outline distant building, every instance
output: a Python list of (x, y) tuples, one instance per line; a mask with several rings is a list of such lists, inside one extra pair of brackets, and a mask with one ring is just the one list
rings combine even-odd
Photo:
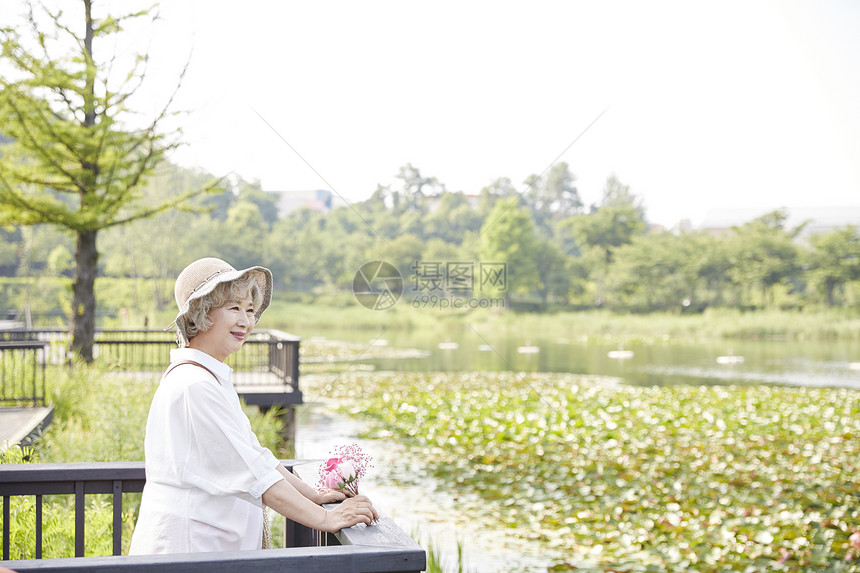
[[(782, 209), (787, 213), (786, 227), (791, 229), (806, 223), (798, 238), (803, 238), (815, 233), (828, 232), (851, 225), (860, 228), (860, 205), (849, 207), (820, 207), (786, 208)], [(732, 227), (741, 226), (778, 209), (754, 208), (738, 208), (710, 210), (698, 229), (716, 236), (725, 236), (732, 233)]]
[(303, 208), (307, 208), (314, 211), (324, 213), (332, 210), (333, 196), (332, 191), (326, 190), (310, 190), (306, 191), (272, 191), (271, 193), (278, 196), (277, 204), (278, 214), (281, 218), (292, 212)]

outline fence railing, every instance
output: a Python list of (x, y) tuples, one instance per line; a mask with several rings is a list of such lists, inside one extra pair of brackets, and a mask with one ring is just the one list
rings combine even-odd
[[(357, 526), (343, 530), (335, 535), (321, 533), (286, 519), (285, 544), (288, 549), (184, 555), (121, 556), (123, 493), (141, 492), (145, 483), (145, 470), (142, 462), (118, 463), (34, 464), (9, 465), (0, 470), (0, 494), (3, 498), (3, 564), (16, 571), (35, 569), (44, 572), (99, 571), (207, 572), (217, 571), (246, 572), (265, 570), (300, 570), (304, 573), (315, 571), (423, 571), (426, 565), (426, 552), (388, 517), (372, 527)], [(43, 528), (42, 501), (43, 495), (74, 495), (75, 519), (75, 558), (61, 558), (42, 561)], [(113, 530), (113, 557), (84, 557), (86, 494), (112, 494)], [(10, 561), (11, 499), (17, 496), (36, 496), (35, 560)], [(286, 460), (283, 464), (291, 470), (296, 461)]]
[(48, 342), (28, 341), (23, 339), (18, 341), (0, 340), (0, 405), (20, 405), (45, 406), (45, 372)]
[[(259, 390), (265, 393), (250, 401), (263, 406), (298, 404), (303, 401), (298, 382), (299, 376), (299, 356), (300, 338), (278, 330), (261, 330), (253, 332), (241, 351), (230, 356), (227, 361), (235, 373), (234, 384), (255, 393)], [(162, 372), (168, 363), (170, 350), (176, 347), (173, 333), (157, 330), (117, 330), (103, 329), (96, 332), (94, 343), (94, 359), (119, 370), (145, 372)], [(42, 362), (57, 364), (66, 362), (69, 336), (63, 329), (20, 329), (0, 331), (0, 345), (42, 344)]]

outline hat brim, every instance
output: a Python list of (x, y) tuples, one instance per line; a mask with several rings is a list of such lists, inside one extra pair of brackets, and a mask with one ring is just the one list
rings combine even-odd
[(259, 322), (261, 315), (270, 304), (272, 292), (273, 278), (271, 271), (265, 267), (256, 266), (241, 270), (224, 271), (202, 285), (191, 294), (186, 302), (180, 310), (174, 322), (182, 338), (186, 341), (188, 340), (185, 322), (185, 316), (189, 311), (191, 302), (209, 294), (220, 284), (234, 281), (241, 278), (250, 273), (254, 275), (254, 279), (262, 294), (262, 302), (255, 311), (255, 321)]

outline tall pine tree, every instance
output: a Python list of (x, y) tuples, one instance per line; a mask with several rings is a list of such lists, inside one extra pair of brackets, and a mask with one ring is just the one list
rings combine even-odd
[(98, 269), (97, 235), (101, 230), (140, 219), (179, 205), (207, 188), (190, 190), (154, 205), (143, 197), (142, 184), (164, 156), (179, 144), (175, 133), (162, 133), (161, 126), (169, 113), (170, 102), (142, 127), (132, 127), (128, 101), (144, 80), (147, 54), (134, 55), (126, 70), (118, 71), (118, 54), (96, 54), (93, 46), (111, 46), (107, 39), (122, 32), (124, 23), (151, 15), (152, 9), (116, 16), (95, 17), (91, 0), (79, 0), (78, 10), (68, 13), (28, 4), (26, 35), (9, 26), (0, 30), (2, 49), (0, 70), (0, 131), (4, 137), (0, 146), (0, 225), (55, 225), (76, 234), (75, 266), (71, 323), (72, 351), (87, 361), (92, 361), (96, 306), (94, 284)]

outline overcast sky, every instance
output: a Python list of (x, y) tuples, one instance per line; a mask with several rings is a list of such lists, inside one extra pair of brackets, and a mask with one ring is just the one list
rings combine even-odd
[[(453, 190), (476, 194), (497, 177), (509, 177), (520, 188), (527, 175), (542, 172), (557, 160), (568, 162), (584, 202), (598, 202), (606, 179), (612, 172), (643, 199), (650, 221), (672, 226), (685, 217), (697, 222), (712, 208), (745, 207), (859, 206), (860, 197), (860, 1), (564, 2), (311, 2), (211, 1), (172, 0), (163, 3), (156, 32), (136, 33), (152, 52), (151, 85), (139, 107), (158, 108), (190, 53), (190, 66), (176, 105), (191, 112), (180, 121), (188, 144), (174, 159), (219, 174), (234, 171), (247, 179), (259, 179), (266, 190), (330, 189), (350, 202), (367, 198), (379, 184), (393, 184), (398, 168), (408, 162)], [(3, 0), (6, 10), (18, 0)]]

